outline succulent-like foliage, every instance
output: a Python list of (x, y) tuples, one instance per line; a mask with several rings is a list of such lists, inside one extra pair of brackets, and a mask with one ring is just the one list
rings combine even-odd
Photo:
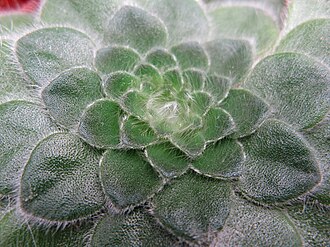
[(14, 12), (0, 16), (1, 37), (0, 42), (0, 246), (283, 246), (327, 246), (330, 242), (330, 145), (329, 141), (330, 67), (330, 3), (326, 0), (299, 0), (295, 1), (269, 0), (204, 0), (134, 0), (127, 1), (45, 0), (34, 14), (18, 14)]

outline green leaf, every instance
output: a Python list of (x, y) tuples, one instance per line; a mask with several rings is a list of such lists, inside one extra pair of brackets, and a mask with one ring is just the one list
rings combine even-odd
[(114, 44), (126, 45), (136, 49), (142, 53), (146, 52), (152, 48), (156, 46), (165, 46), (167, 39), (167, 32), (166, 28), (160, 20), (156, 17), (150, 14), (146, 11), (136, 7), (130, 6), (125, 6), (118, 10), (110, 21), (107, 29), (106, 38), (111, 44), (116, 43)]
[(119, 71), (117, 72), (111, 73), (103, 85), (106, 96), (112, 98), (117, 101), (120, 101), (125, 93), (126, 93), (131, 89), (137, 86), (139, 81), (138, 78), (131, 74), (123, 71)]
[(321, 182), (317, 186), (317, 187), (313, 189), (313, 199), (321, 203), (329, 206), (330, 204), (330, 165), (329, 167), (330, 161), (330, 113), (328, 113), (326, 118), (312, 128), (304, 131), (304, 135), (307, 139), (309, 143), (313, 145), (316, 150), (316, 156), (319, 162), (321, 174), (322, 174), (322, 178)]
[(262, 53), (271, 47), (275, 42), (279, 34), (279, 29), (274, 20), (266, 12), (256, 8), (245, 6), (229, 6), (225, 7), (219, 7), (214, 10), (212, 9), (209, 15), (213, 24), (211, 28), (213, 39), (233, 38), (237, 39), (250, 40), (255, 43), (258, 53)]
[(306, 22), (300, 25), (294, 29), (281, 40), (281, 42), (277, 48), (276, 52), (295, 52), (304, 54), (312, 57), (321, 63), (323, 63), (327, 66), (330, 66), (330, 49), (329, 47), (330, 39), (329, 35), (325, 35), (330, 31), (330, 19), (318, 19)]
[(145, 2), (145, 7), (152, 13), (156, 15), (163, 21), (167, 28), (169, 35), (168, 39), (170, 45), (174, 45), (182, 42), (194, 40), (200, 40), (208, 35), (208, 22), (207, 18), (200, 5), (197, 1), (193, 0), (182, 0), (178, 1), (166, 0), (159, 0), (147, 1), (141, 0), (138, 2)]
[(183, 43), (178, 45), (171, 48), (172, 53), (174, 54), (178, 62), (178, 63), (182, 70), (186, 69), (193, 68), (204, 70), (208, 69), (209, 63), (208, 58), (202, 46), (197, 42), (190, 42), (188, 43)]
[(217, 103), (222, 101), (225, 97), (227, 97), (229, 90), (231, 86), (231, 81), (227, 78), (216, 76), (212, 75), (214, 76), (208, 76), (204, 84), (204, 90), (213, 96), (213, 100)]
[(137, 65), (140, 60), (140, 56), (137, 52), (132, 49), (127, 47), (117, 46), (110, 46), (105, 48), (99, 49), (96, 54), (95, 62), (95, 66), (101, 73), (108, 74), (112, 72), (120, 71), (124, 71), (131, 72), (136, 64)]
[(104, 155), (101, 163), (100, 172), (101, 179), (106, 196), (108, 196), (113, 204), (119, 208), (123, 208), (141, 203), (148, 199), (162, 187), (163, 183), (161, 179), (151, 166), (138, 151), (132, 150), (122, 151), (124, 150), (107, 150)]
[(47, 0), (42, 7), (41, 14), (41, 18), (43, 22), (54, 24), (64, 23), (76, 26), (77, 27), (81, 27), (84, 29), (92, 29), (98, 32), (102, 35), (104, 35), (104, 31), (107, 29), (108, 22), (104, 20), (108, 20), (109, 16), (113, 15), (119, 6), (122, 5), (122, 1), (118, 0), (105, 1), (101, 0), (96, 0), (92, 1), (86, 0)]
[(93, 53), (94, 45), (87, 35), (74, 29), (62, 27), (54, 27), (50, 28), (45, 28), (36, 30), (25, 35), (18, 40), (16, 44), (16, 51), (19, 62), (25, 72), (33, 82), (39, 85), (46, 85), (63, 71), (72, 67), (79, 66), (91, 66), (93, 61)]
[(248, 135), (255, 131), (258, 127), (264, 121), (268, 114), (268, 105), (262, 100), (248, 91), (244, 89), (231, 89), (227, 98), (221, 103), (220, 107), (227, 111), (231, 116), (235, 122), (236, 132), (232, 135), (235, 137), (240, 137)]
[(66, 221), (73, 220), (88, 216), (96, 212), (103, 206), (104, 198), (98, 176), (98, 171), (100, 156), (98, 152), (83, 142), (78, 136), (72, 134), (63, 133), (52, 135), (44, 139), (34, 148), (22, 174), (20, 185), (20, 205), (24, 212), (45, 220), (56, 221)]
[(171, 143), (167, 142), (153, 145), (147, 147), (145, 151), (148, 159), (152, 166), (156, 167), (161, 174), (166, 177), (173, 177), (181, 175), (187, 169), (190, 162), (187, 156), (179, 149), (174, 146)]
[(204, 72), (197, 70), (192, 69), (188, 69), (183, 71), (182, 74), (184, 82), (184, 85), (192, 91), (198, 91), (203, 89), (206, 76), (205, 76)]
[(143, 94), (136, 91), (129, 91), (125, 96), (124, 94), (123, 102), (125, 110), (134, 116), (139, 118), (143, 120), (146, 113), (146, 111), (147, 97), (143, 95)]
[(330, 211), (326, 208), (322, 210), (318, 205), (308, 204), (297, 204), (288, 207), (288, 213), (296, 227), (297, 227), (302, 234), (301, 235), (303, 238), (305, 244), (309, 246), (326, 246), (329, 244), (330, 236), (330, 231), (329, 233), (330, 225)]
[(141, 90), (146, 93), (151, 93), (158, 89), (163, 83), (162, 77), (160, 73), (156, 67), (150, 64), (139, 64), (134, 70), (134, 74), (138, 77), (139, 77), (142, 83), (138, 89)]
[(150, 128), (149, 124), (145, 122), (143, 122), (136, 118), (132, 116), (130, 116), (124, 121), (123, 125), (124, 139), (124, 143), (134, 147), (141, 147), (146, 146), (158, 140), (158, 137), (154, 130)]
[(203, 121), (203, 126), (202, 133), (206, 141), (215, 141), (220, 139), (232, 133), (235, 129), (235, 125), (233, 120), (231, 116), (226, 112), (220, 108), (215, 107), (211, 107), (205, 115), (204, 114)]
[(177, 66), (177, 63), (173, 55), (167, 51), (163, 49), (158, 48), (158, 49), (153, 50), (148, 53), (145, 59), (148, 63), (152, 64), (159, 69), (163, 71), (164, 71), (168, 69), (173, 68)]
[(120, 142), (120, 118), (121, 110), (117, 103), (107, 99), (103, 99), (95, 102), (87, 108), (81, 118), (79, 129), (79, 133), (82, 138), (91, 145), (101, 148), (110, 148), (118, 146)]
[(177, 92), (178, 92), (182, 89), (183, 85), (183, 79), (181, 74), (179, 70), (177, 69), (170, 69), (172, 70), (168, 70), (163, 74), (163, 78), (166, 90), (167, 89), (173, 90)]
[(193, 168), (200, 173), (213, 177), (225, 178), (229, 178), (238, 177), (240, 174), (240, 169), (242, 164), (244, 160), (244, 155), (243, 148), (240, 143), (235, 140), (229, 139), (225, 139), (220, 141), (213, 145), (211, 145), (204, 151), (202, 155), (195, 160), (192, 164)]
[(325, 18), (330, 18), (330, 6), (328, 0), (301, 0), (297, 1), (293, 1), (290, 5), (290, 10), (289, 14), (290, 14), (283, 33), (287, 33), (288, 32), (297, 26), (303, 23), (314, 19)]
[(300, 137), (287, 125), (277, 120), (272, 119), (265, 122), (253, 135), (242, 140), (242, 142), (247, 158), (245, 163), (242, 167), (242, 175), (239, 182), (240, 188), (249, 196), (256, 200), (270, 203), (287, 201), (311, 190), (320, 180), (320, 173), (316, 158), (313, 153), (309, 148), (307, 143)]
[(164, 247), (173, 246), (177, 246), (177, 240), (160, 226), (153, 217), (140, 210), (136, 210), (127, 215), (107, 215), (97, 223), (93, 236), (92, 235), (91, 247), (108, 246), (125, 247), (129, 246), (133, 247), (150, 246)]
[(12, 47), (14, 42), (10, 40), (0, 40), (0, 103), (2, 103), (11, 100), (16, 100), (20, 99), (31, 100), (32, 98), (32, 90), (28, 89), (28, 83), (23, 77), (18, 64), (13, 62), (14, 60), (13, 48)]
[(223, 39), (207, 42), (205, 45), (207, 51), (210, 59), (210, 69), (209, 73), (213, 73), (217, 75), (229, 78), (235, 83), (241, 83), (244, 76), (248, 71), (252, 65), (253, 60), (254, 58), (251, 45), (248, 41), (243, 40)]
[(198, 130), (192, 131), (188, 129), (187, 131), (182, 132), (178, 133), (174, 133), (174, 134), (170, 136), (170, 141), (176, 146), (188, 155), (189, 157), (194, 158), (198, 156), (202, 153), (206, 146), (205, 139), (202, 133)]
[(59, 246), (74, 247), (84, 247), (86, 244), (86, 236), (93, 226), (93, 224), (89, 223), (83, 223), (75, 225), (68, 226), (64, 229), (56, 227), (49, 227), (45, 228), (44, 226), (33, 225), (27, 222), (23, 222), (17, 218), (17, 213), (13, 210), (9, 210), (0, 220), (0, 246), (13, 247), (22, 246), (26, 247), (35, 246), (40, 246), (55, 247)]
[(24, 101), (12, 101), (0, 105), (0, 194), (7, 194), (13, 192), (18, 181), (20, 172), (27, 160), (32, 148), (45, 136), (57, 131), (56, 126), (44, 112), (39, 105)]
[[(272, 107), (275, 112), (276, 116), (293, 125), (298, 128), (307, 128), (311, 127), (320, 121), (329, 110), (330, 98), (329, 96), (330, 92), (330, 76), (329, 69), (323, 66), (319, 63), (303, 55), (291, 53), (284, 53), (270, 56), (258, 63), (250, 75), (246, 82), (246, 86), (261, 97), (265, 99)], [(264, 75), (267, 70), (267, 76)]]
[(212, 246), (264, 246), (289, 247), (287, 246), (297, 247), (304, 246), (297, 230), (293, 223), (288, 218), (285, 213), (277, 209), (271, 209), (255, 205), (239, 198), (236, 195), (232, 200), (230, 214), (222, 231), (219, 231), (212, 243)]
[(212, 103), (212, 99), (210, 95), (208, 93), (202, 92), (198, 91), (200, 92), (194, 92), (190, 94), (191, 98), (188, 100), (188, 104), (190, 104), (189, 109), (192, 111), (190, 112), (197, 114), (195, 115), (201, 116), (207, 112)]
[(3, 15), (3, 11), (2, 10), (2, 15), (0, 15), (0, 34), (7, 35), (11, 35), (14, 31), (18, 31), (23, 28), (25, 28), (31, 26), (34, 20), (35, 15), (28, 13), (13, 13)]
[(47, 109), (57, 122), (67, 127), (73, 127), (77, 125), (84, 109), (96, 100), (102, 98), (101, 78), (99, 77), (97, 73), (86, 68), (76, 68), (64, 72), (54, 79), (50, 83), (42, 92), (42, 98), (47, 108)]
[(158, 220), (165, 226), (171, 229), (177, 235), (191, 239), (199, 237), (211, 231), (218, 230), (222, 228), (229, 214), (230, 208), (230, 202), (231, 188), (228, 182), (201, 176), (192, 172), (190, 172), (174, 180), (159, 193), (152, 199), (153, 213)]

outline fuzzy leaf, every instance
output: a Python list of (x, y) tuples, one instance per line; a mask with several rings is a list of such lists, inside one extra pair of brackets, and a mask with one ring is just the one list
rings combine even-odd
[(152, 64), (156, 67), (161, 70), (164, 70), (176, 67), (177, 65), (177, 63), (175, 59), (172, 54), (165, 50), (161, 49), (155, 49), (148, 53), (148, 54), (146, 57), (146, 61), (151, 64)]
[(153, 92), (163, 84), (162, 75), (161, 77), (160, 73), (156, 67), (150, 64), (139, 64), (134, 70), (134, 74), (138, 77), (139, 77), (141, 82), (143, 82), (143, 83), (138, 89), (142, 90), (142, 91), (147, 93)]
[(222, 228), (229, 214), (231, 189), (229, 183), (224, 181), (203, 177), (194, 173), (190, 172), (174, 180), (171, 184), (165, 187), (161, 193), (158, 193), (152, 201), (153, 207), (153, 212), (156, 218), (158, 218), (163, 225), (170, 228), (175, 234), (189, 238), (196, 238), (210, 231), (217, 230)]
[(329, 67), (330, 65), (330, 46), (329, 48), (330, 40), (330, 35), (328, 35), (330, 28), (330, 19), (318, 19), (306, 22), (300, 25), (294, 29), (281, 40), (281, 42), (277, 48), (277, 52), (295, 52), (304, 54), (312, 57)]
[(89, 223), (84, 223), (77, 226), (72, 225), (67, 227), (64, 229), (59, 229), (56, 227), (46, 227), (29, 224), (31, 223), (22, 224), (23, 222), (18, 219), (17, 214), (14, 210), (9, 210), (0, 220), (0, 246), (12, 247), (21, 246), (28, 247), (32, 246), (53, 247), (61, 246), (72, 247), (84, 247), (86, 244), (86, 236), (93, 226), (93, 224)]
[(102, 98), (101, 79), (95, 72), (85, 68), (79, 68), (75, 69), (71, 69), (59, 75), (58, 77), (51, 81), (49, 85), (43, 90), (42, 95), (43, 100), (48, 110), (57, 122), (67, 127), (73, 127), (77, 125), (84, 109), (95, 100)]
[(170, 89), (175, 91), (178, 92), (182, 89), (183, 85), (183, 80), (180, 71), (177, 69), (172, 69), (167, 71), (163, 74), (163, 78), (165, 85), (165, 87), (170, 88)]
[(167, 39), (167, 32), (166, 28), (161, 21), (144, 10), (136, 7), (129, 6), (125, 6), (118, 10), (115, 14), (109, 23), (108, 27), (107, 38), (111, 44), (127, 45), (134, 48), (143, 53), (156, 46), (165, 46)]
[(174, 45), (182, 42), (194, 40), (198, 40), (207, 36), (208, 32), (208, 23), (207, 18), (200, 5), (197, 1), (193, 0), (182, 0), (178, 1), (166, 0), (155, 0), (151, 1), (139, 0), (139, 2), (145, 2), (144, 6), (152, 13), (156, 14), (163, 21), (167, 28), (169, 34), (168, 37), (170, 45)]
[(208, 68), (209, 63), (208, 58), (203, 48), (199, 43), (195, 42), (191, 42), (187, 43), (183, 43), (178, 45), (171, 48), (171, 50), (175, 56), (181, 69), (186, 69), (195, 68), (205, 70)]
[(117, 103), (106, 99), (102, 99), (93, 103), (93, 104), (88, 107), (81, 118), (81, 121), (79, 127), (79, 133), (83, 139), (91, 145), (102, 148), (112, 147), (116, 147), (120, 142), (120, 125), (119, 120), (121, 112), (120, 108)]
[(18, 65), (14, 63), (14, 57), (12, 49), (13, 42), (9, 40), (1, 40), (0, 43), (0, 103), (11, 100), (21, 99), (30, 100), (32, 93), (28, 88), (28, 84), (22, 76), (22, 72), (20, 70)]
[(128, 145), (131, 145), (135, 147), (140, 147), (148, 145), (152, 143), (153, 142), (157, 141), (158, 137), (154, 130), (150, 128), (150, 126), (145, 122), (143, 122), (136, 118), (132, 116), (130, 116), (124, 121), (123, 125), (123, 129), (125, 137), (125, 144), (127, 141)]
[(193, 131), (187, 130), (187, 131), (179, 133), (174, 133), (171, 137), (170, 139), (172, 143), (184, 152), (190, 157), (193, 158), (198, 156), (202, 153), (206, 146), (205, 139), (203, 135), (204, 134), (199, 131)]
[(288, 213), (291, 218), (293, 222), (302, 234), (301, 234), (303, 238), (306, 245), (313, 246), (328, 246), (330, 239), (330, 231), (329, 233), (330, 225), (330, 211), (326, 209), (322, 210), (317, 205), (309, 204), (301, 205), (297, 204), (288, 207)]
[(251, 197), (256, 200), (269, 203), (280, 202), (295, 198), (313, 188), (320, 181), (320, 174), (318, 165), (314, 155), (307, 145), (305, 141), (300, 137), (287, 125), (277, 120), (268, 120), (262, 125), (254, 135), (242, 140), (242, 143), (247, 156), (246, 162), (242, 167), (242, 176), (240, 180), (240, 188)]
[(325, 18), (330, 18), (330, 8), (329, 1), (327, 0), (300, 0), (298, 1), (294, 1), (291, 3), (290, 10), (290, 15), (287, 22), (283, 33), (287, 33), (288, 32), (299, 25), (303, 23), (314, 19)]
[(138, 83), (138, 78), (131, 74), (123, 71), (119, 71), (111, 74), (110, 75), (105, 82), (103, 86), (104, 88), (105, 94), (109, 97), (115, 99), (116, 101), (120, 101), (124, 94), (128, 92), (128, 90), (135, 87)]
[(234, 83), (240, 83), (243, 77), (248, 71), (252, 65), (253, 59), (253, 55), (252, 48), (249, 42), (244, 40), (221, 39), (209, 42), (205, 44), (210, 60), (210, 72), (220, 76), (227, 77), (233, 80)]
[[(311, 127), (320, 121), (329, 110), (330, 100), (330, 76), (329, 69), (323, 66), (319, 63), (301, 54), (286, 53), (270, 56), (258, 63), (250, 75), (246, 82), (246, 87), (250, 88), (255, 93), (266, 100), (276, 112), (276, 116), (299, 128), (307, 128)], [(267, 76), (264, 75), (267, 70)]]
[(123, 103), (126, 111), (133, 115), (134, 116), (143, 119), (146, 113), (145, 112), (147, 101), (147, 99), (143, 94), (136, 91), (131, 91), (125, 95), (124, 96)]
[(91, 66), (93, 59), (93, 53), (94, 45), (87, 35), (74, 29), (61, 27), (54, 27), (52, 28), (44, 28), (28, 33), (18, 40), (16, 44), (16, 51), (19, 62), (26, 73), (33, 82), (39, 85), (46, 85), (59, 74), (65, 70), (75, 66)]
[(227, 98), (221, 103), (220, 107), (227, 111), (232, 117), (234, 121), (237, 131), (232, 135), (235, 137), (240, 137), (248, 135), (252, 133), (265, 119), (268, 113), (268, 105), (262, 100), (254, 95), (250, 92), (244, 89), (231, 89)]
[(82, 27), (94, 30), (98, 32), (103, 36), (108, 24), (109, 17), (114, 14), (118, 7), (118, 6), (122, 5), (122, 1), (118, 0), (105, 1), (101, 0), (96, 0), (92, 1), (86, 0), (46, 0), (41, 11), (41, 17), (42, 21), (53, 24), (64, 23), (76, 26), (77, 27)]
[(98, 169), (100, 156), (98, 152), (80, 140), (78, 136), (72, 134), (63, 133), (52, 135), (44, 139), (36, 146), (32, 152), (29, 160), (25, 167), (21, 178), (20, 185), (21, 189), (20, 194), (20, 205), (24, 211), (36, 217), (47, 220), (56, 221), (68, 221), (88, 216), (94, 213), (101, 208), (104, 202), (104, 197), (98, 176)]
[(223, 77), (215, 76), (208, 76), (204, 84), (204, 90), (213, 96), (214, 100), (216, 103), (220, 102), (227, 96), (231, 86), (231, 81), (228, 79)]
[(140, 57), (138, 53), (130, 48), (119, 46), (108, 46), (110, 47), (103, 48), (97, 51), (95, 61), (95, 66), (101, 73), (108, 74), (112, 72), (121, 71), (125, 71), (129, 72), (133, 70), (134, 66), (140, 61)]
[(222, 231), (219, 232), (213, 241), (211, 246), (218, 247), (247, 246), (267, 246), (286, 247), (291, 246), (293, 247), (304, 246), (297, 230), (293, 224), (288, 218), (285, 213), (279, 210), (266, 208), (255, 205), (235, 196), (231, 205), (231, 212)]
[(233, 38), (247, 40), (251, 42), (256, 46), (258, 53), (263, 52), (268, 49), (273, 45), (277, 38), (279, 34), (279, 29), (274, 21), (271, 16), (267, 15), (266, 12), (256, 8), (245, 6), (229, 6), (225, 7), (220, 7), (214, 10), (209, 13), (211, 19), (214, 25), (212, 25), (212, 38), (214, 39)]
[(103, 157), (100, 169), (101, 179), (106, 196), (108, 196), (113, 204), (119, 208), (123, 208), (141, 203), (150, 197), (162, 187), (162, 181), (158, 175), (150, 165), (142, 156), (138, 151), (132, 150), (125, 151), (111, 150), (107, 150)]
[(319, 163), (320, 167), (320, 171), (322, 175), (322, 180), (318, 185), (313, 191), (313, 199), (321, 203), (330, 206), (330, 165), (329, 167), (330, 161), (330, 113), (328, 113), (326, 118), (312, 128), (304, 131), (304, 135), (317, 151), (316, 153)]
[(12, 101), (0, 105), (0, 194), (6, 194), (13, 191), (17, 184), (20, 171), (27, 161), (30, 152), (34, 145), (36, 145), (39, 140), (57, 130), (56, 126), (42, 110), (39, 105), (23, 101)]
[(220, 108), (215, 107), (211, 107), (208, 111), (204, 116), (203, 121), (203, 126), (202, 133), (206, 141), (213, 141), (218, 140), (232, 133), (235, 129), (235, 125), (233, 120), (231, 116), (223, 110)]
[(193, 91), (203, 90), (205, 79), (205, 75), (202, 71), (191, 69), (189, 69), (184, 71), (183, 70), (182, 74), (184, 82), (184, 86), (191, 89)]
[(162, 228), (160, 226), (153, 217), (140, 210), (136, 210), (127, 215), (106, 215), (102, 220), (97, 223), (93, 237), (92, 235), (91, 247), (108, 246), (125, 247), (129, 246), (133, 247), (150, 246), (157, 246), (161, 247), (176, 246), (177, 240)]
[(243, 149), (239, 142), (235, 140), (228, 139), (224, 139), (215, 144), (210, 146), (204, 151), (202, 156), (198, 157), (192, 164), (194, 169), (199, 172), (203, 174), (209, 175), (213, 177), (220, 177), (229, 178), (236, 177), (240, 175), (240, 167), (244, 160), (244, 156)]
[(187, 156), (181, 151), (170, 143), (161, 143), (159, 144), (151, 145), (146, 148), (146, 155), (148, 159), (154, 167), (156, 167), (158, 171), (160, 171), (163, 176), (168, 177), (172, 177), (180, 175), (187, 169), (189, 164), (189, 160)]

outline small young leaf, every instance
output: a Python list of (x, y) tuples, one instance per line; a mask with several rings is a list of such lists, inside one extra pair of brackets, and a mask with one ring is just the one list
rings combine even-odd
[(166, 177), (171, 177), (180, 175), (188, 168), (189, 160), (187, 156), (181, 151), (170, 143), (160, 143), (162, 144), (157, 144), (146, 147), (146, 155), (152, 164), (154, 166)]

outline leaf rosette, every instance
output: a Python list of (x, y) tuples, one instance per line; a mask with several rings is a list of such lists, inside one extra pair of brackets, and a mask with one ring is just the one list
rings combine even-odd
[[(6, 73), (10, 79), (22, 74), (22, 84), (34, 85), (40, 101), (35, 101), (32, 90), (22, 87), (22, 93), (29, 101), (12, 98), (0, 105), (0, 139), (2, 143), (0, 161), (0, 192), (8, 197), (15, 194), (15, 183), (19, 180), (18, 205), (22, 215), (33, 221), (51, 224), (65, 224), (96, 217), (98, 222), (89, 230), (91, 246), (121, 245), (144, 246), (172, 246), (181, 242), (206, 242), (211, 233), (230, 234), (238, 216), (245, 221), (258, 221), (261, 216), (272, 220), (271, 225), (276, 229), (265, 232), (282, 236), (285, 243), (301, 244), (301, 239), (293, 224), (278, 207), (302, 197), (320, 184), (322, 168), (313, 149), (301, 132), (320, 123), (327, 113), (329, 101), (328, 93), (329, 69), (319, 63), (317, 50), (312, 55), (291, 50), (291, 42), (299, 31), (310, 28), (311, 23), (289, 33), (280, 43), (276, 55), (265, 56), (279, 36), (282, 21), (271, 19), (263, 10), (239, 6), (218, 6), (203, 10), (200, 3), (193, 1), (172, 2), (166, 1), (137, 1), (137, 7), (114, 1), (108, 8), (111, 18), (101, 21), (107, 14), (103, 12), (97, 17), (92, 17), (87, 10), (77, 17), (84, 24), (87, 20), (89, 32), (85, 33), (74, 27), (77, 20), (68, 16), (62, 18), (74, 26), (49, 26), (36, 29), (21, 36), (14, 43), (14, 55), (22, 72)], [(53, 23), (52, 14), (57, 11), (50, 1), (45, 3), (40, 16), (47, 23)], [(229, 17), (243, 15), (253, 23), (247, 25), (244, 18), (227, 23)], [(101, 38), (101, 45), (89, 34), (96, 32)], [(254, 235), (248, 236), (247, 229), (242, 229), (243, 235), (255, 242)], [(192, 12), (177, 16), (188, 5)], [(12, 215), (11, 211), (2, 219), (5, 225)], [(289, 72), (292, 67), (298, 68), (298, 76)], [(10, 53), (10, 39), (3, 52)], [(329, 25), (328, 20), (324, 21), (314, 25)], [(80, 4), (67, 5), (81, 9)], [(192, 21), (196, 26), (186, 25)]]

